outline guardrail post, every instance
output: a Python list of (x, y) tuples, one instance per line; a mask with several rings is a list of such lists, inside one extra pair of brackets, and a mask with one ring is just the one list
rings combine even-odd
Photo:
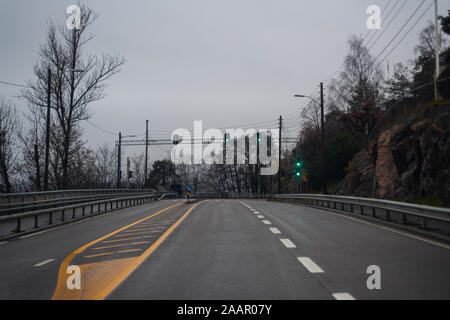
[(354, 211), (354, 208), (352, 202), (350, 205), (350, 210), (353, 214)]
[(16, 232), (21, 232), (21, 218), (18, 218), (17, 221)]
[(372, 207), (372, 217), (374, 217), (375, 219), (376, 215), (376, 208), (374, 207)]
[(92, 215), (93, 211), (93, 205), (89, 206), (91, 207), (91, 212), (90, 212)]
[(423, 229), (426, 229), (424, 230), (428, 229), (428, 219), (425, 217), (423, 217)]
[(33, 227), (38, 228), (38, 215), (36, 215), (34, 216), (35, 220), (35, 226)]
[(52, 216), (53, 218), (52, 212), (49, 212), (49, 225), (53, 224), (52, 223)]
[(83, 205), (82, 210), (82, 216), (85, 216), (85, 208)]
[(62, 221), (65, 221), (65, 211), (63, 208), (62, 213)]
[(402, 215), (402, 220), (403, 224), (405, 224), (406, 226), (407, 222), (407, 215), (408, 214), (404, 213)]
[(386, 210), (386, 221), (390, 221), (391, 219), (391, 217), (390, 212), (391, 214), (390, 210)]
[(72, 214), (72, 219), (75, 219), (75, 216), (76, 208), (73, 208), (72, 211), (73, 211)]

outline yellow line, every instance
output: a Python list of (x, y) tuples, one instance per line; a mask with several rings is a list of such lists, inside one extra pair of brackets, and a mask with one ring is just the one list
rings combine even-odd
[(173, 231), (185, 218), (193, 209), (204, 201), (202, 201), (197, 203), (193, 206), (181, 217), (149, 248), (135, 260), (128, 265), (124, 270), (108, 283), (109, 284), (99, 292), (92, 298), (96, 300), (100, 299), (104, 299), (121, 283), (151, 254)]
[(146, 220), (150, 219), (150, 218), (159, 214), (167, 210), (180, 205), (184, 203), (182, 202), (167, 207), (148, 217), (142, 219), (126, 226), (104, 236), (85, 245), (81, 247), (74, 251), (65, 258), (61, 264), (58, 275), (57, 287), (53, 296), (52, 299), (56, 298), (56, 294), (58, 289), (58, 285), (64, 286), (66, 285), (65, 280), (66, 276), (66, 272), (70, 262), (75, 256), (82, 252), (87, 248), (99, 242), (128, 228)]
[(125, 233), (120, 235), (116, 235), (113, 237), (121, 237), (135, 235), (141, 234), (156, 233), (160, 231), (145, 231), (143, 232), (127, 233)]
[(140, 241), (142, 242), (138, 242), (126, 243), (113, 245), (100, 247), (92, 248), (92, 250), (98, 250), (110, 248), (117, 247), (127, 246), (134, 245), (138, 245), (142, 244), (149, 243), (149, 241)]
[(131, 228), (130, 231), (124, 231), (123, 233), (135, 232), (139, 231), (152, 230), (160, 229), (163, 227), (143, 227), (137, 228), (138, 227), (134, 228)]
[(148, 235), (150, 236), (141, 236), (129, 238), (113, 240), (104, 241), (101, 243), (108, 243), (124, 241), (140, 239), (147, 238), (155, 237), (152, 235)]
[(142, 249), (128, 249), (130, 250), (125, 250), (112, 252), (102, 253), (101, 254), (87, 255), (86, 255), (82, 257), (89, 258), (96, 257), (100, 256), (116, 254), (121, 253), (125, 253), (138, 251), (142, 251)]

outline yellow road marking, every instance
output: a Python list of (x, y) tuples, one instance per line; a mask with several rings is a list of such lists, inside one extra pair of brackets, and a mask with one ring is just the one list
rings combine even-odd
[(123, 233), (135, 232), (149, 230), (161, 229), (163, 227), (137, 227), (135, 228), (131, 228), (130, 231), (124, 231)]
[(119, 244), (106, 246), (100, 247), (92, 248), (92, 250), (98, 250), (110, 248), (117, 247), (127, 246), (138, 245), (142, 244), (149, 243), (149, 241), (141, 241), (139, 242), (135, 242)]
[(154, 237), (154, 235), (149, 235), (147, 236), (141, 236), (129, 238), (113, 240), (104, 241), (101, 243), (108, 243), (124, 241), (133, 240), (139, 239), (148, 238)]
[(170, 235), (173, 231), (185, 218), (193, 209), (204, 201), (202, 201), (195, 204), (181, 217), (149, 248), (141, 255), (134, 260), (131, 260), (130, 263), (123, 271), (110, 281), (109, 281), (107, 285), (94, 296), (93, 299), (104, 299), (138, 267), (166, 238)]
[(124, 237), (134, 235), (142, 234), (155, 233), (160, 231), (145, 231), (143, 232), (127, 233), (125, 233), (120, 235), (116, 235), (113, 237)]
[(123, 253), (133, 252), (138, 251), (142, 251), (142, 249), (131, 249), (127, 250), (124, 250), (111, 252), (96, 254), (92, 255), (88, 255), (82, 256), (85, 258), (89, 258), (101, 256), (116, 254)]
[[(77, 255), (82, 252), (87, 248), (97, 243), (126, 229), (139, 223), (147, 220), (167, 210), (183, 204), (183, 202), (178, 203), (161, 210), (150, 216), (137, 221), (117, 230), (106, 235), (83, 246), (74, 251), (65, 258), (61, 264), (58, 275), (57, 287), (56, 288), (52, 299), (63, 299), (65, 296), (67, 286), (66, 285), (66, 281), (68, 277), (66, 273), (68, 267), (71, 260)], [(73, 295), (68, 294), (69, 298)]]

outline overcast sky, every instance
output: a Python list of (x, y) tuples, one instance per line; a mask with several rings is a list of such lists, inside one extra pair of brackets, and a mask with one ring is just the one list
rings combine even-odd
[[(340, 66), (347, 51), (347, 41), (351, 34), (364, 36), (368, 32), (366, 8), (370, 5), (377, 5), (383, 8), (390, 3), (384, 15), (395, 5), (392, 16), (405, 0), (319, 0), (311, 1), (289, 0), (152, 0), (133, 1), (91, 0), (84, 2), (100, 16), (90, 30), (95, 37), (84, 49), (85, 53), (99, 54), (106, 53), (123, 55), (127, 61), (121, 72), (109, 80), (105, 99), (90, 105), (92, 123), (113, 133), (140, 134), (145, 133), (145, 120), (149, 118), (152, 138), (161, 137), (163, 132), (182, 127), (192, 129), (194, 120), (203, 120), (205, 128), (220, 128), (277, 119), (281, 115), (287, 117), (299, 110), (303, 102), (292, 97), (296, 93), (310, 94)], [(0, 0), (0, 80), (22, 84), (33, 78), (32, 69), (37, 60), (38, 45), (43, 42), (48, 19), (62, 23), (66, 20), (65, 9), (77, 1), (47, 0), (43, 1)], [(420, 22), (388, 58), (391, 67), (396, 61), (405, 63), (414, 56), (413, 49), (417, 42), (417, 35), (427, 21), (435, 18), (432, 6)], [(382, 15), (381, 31), (387, 29), (371, 51), (374, 56), (387, 44), (421, 1), (408, 0), (395, 21), (388, 29)], [(113, 143), (116, 137), (84, 123), (84, 136), (90, 146), (95, 147), (104, 142)], [(24, 102), (13, 97), (19, 93), (18, 88), (0, 84), (0, 95), (13, 100), (19, 110), (25, 110)], [(450, 7), (450, 0), (439, 0), (439, 11), (443, 16)], [(151, 159), (160, 158), (164, 152), (162, 148), (151, 148)], [(433, 0), (427, 0), (419, 12), (421, 14)]]

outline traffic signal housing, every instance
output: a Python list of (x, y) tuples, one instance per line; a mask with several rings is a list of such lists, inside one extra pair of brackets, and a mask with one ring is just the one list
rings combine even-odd
[(294, 176), (297, 178), (301, 178), (302, 176), (302, 163), (301, 159), (296, 159), (294, 171)]

